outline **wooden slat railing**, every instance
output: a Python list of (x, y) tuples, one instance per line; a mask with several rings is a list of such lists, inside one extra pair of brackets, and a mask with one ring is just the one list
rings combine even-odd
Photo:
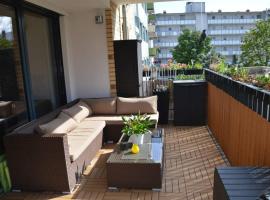
[(270, 123), (264, 117), (231, 96), (223, 90), (220, 89), (212, 83), (208, 83), (208, 125), (232, 165), (237, 166), (270, 166)]

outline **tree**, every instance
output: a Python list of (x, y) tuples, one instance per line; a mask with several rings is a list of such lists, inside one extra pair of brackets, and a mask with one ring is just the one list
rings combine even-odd
[(196, 31), (192, 31), (188, 29), (184, 29), (182, 33), (178, 38), (178, 44), (172, 51), (173, 56), (174, 60), (178, 62), (179, 63), (191, 64), (196, 62), (201, 63), (205, 62), (205, 60), (204, 60), (210, 52), (212, 48), (211, 43), (211, 38), (205, 35), (205, 31), (203, 31), (202, 35), (200, 32)]
[(245, 34), (242, 46), (241, 47), (242, 52), (241, 57), (241, 61), (244, 66), (265, 66), (269, 65), (270, 59), (270, 19), (266, 21), (259, 21), (256, 23), (256, 27), (249, 32)]
[(12, 42), (4, 38), (1, 38), (1, 34), (0, 37), (0, 50), (3, 49), (11, 48), (12, 46)]

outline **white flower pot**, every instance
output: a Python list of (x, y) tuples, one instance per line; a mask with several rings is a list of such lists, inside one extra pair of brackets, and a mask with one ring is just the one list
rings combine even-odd
[(143, 144), (144, 138), (144, 134), (136, 135), (134, 134), (130, 136), (130, 141), (134, 144), (139, 144), (137, 145)]

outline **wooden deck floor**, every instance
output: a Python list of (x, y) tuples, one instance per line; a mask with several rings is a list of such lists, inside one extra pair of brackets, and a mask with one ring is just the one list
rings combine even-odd
[(214, 168), (215, 166), (226, 165), (227, 161), (223, 159), (212, 138), (205, 127), (187, 128), (168, 126), (165, 129), (165, 165), (162, 192), (154, 192), (150, 190), (138, 190), (122, 189), (116, 192), (112, 192), (107, 190), (105, 162), (112, 150), (112, 146), (108, 146), (101, 150), (95, 159), (92, 165), (87, 167), (82, 182), (72, 194), (66, 195), (46, 193), (11, 193), (3, 197), (4, 200), (19, 200), (26, 199), (37, 200), (50, 199), (57, 200), (80, 199), (107, 200), (173, 200), (187, 200), (212, 199), (213, 176)]

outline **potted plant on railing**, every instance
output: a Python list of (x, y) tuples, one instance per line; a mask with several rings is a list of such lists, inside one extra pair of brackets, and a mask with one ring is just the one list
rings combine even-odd
[(150, 128), (153, 124), (153, 123), (150, 119), (150, 117), (146, 115), (147, 114), (141, 115), (140, 113), (136, 115), (132, 115), (129, 117), (122, 117), (123, 123), (124, 121), (124, 126), (121, 132), (130, 137), (130, 140), (133, 144), (132, 149), (132, 153), (138, 153), (139, 151), (139, 145), (143, 144), (143, 142), (144, 134), (148, 133), (152, 133), (150, 132)]

